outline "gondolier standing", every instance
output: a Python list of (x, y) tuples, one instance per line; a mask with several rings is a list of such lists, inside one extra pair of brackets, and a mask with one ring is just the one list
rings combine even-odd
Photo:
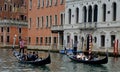
[(21, 38), (19, 42), (20, 48), (19, 54), (20, 52), (21, 54), (21, 50), (23, 54), (24, 52), (24, 40), (22, 39)]

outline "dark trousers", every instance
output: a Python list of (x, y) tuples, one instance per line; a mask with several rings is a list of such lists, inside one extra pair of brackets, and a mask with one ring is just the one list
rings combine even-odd
[(73, 52), (74, 55), (78, 54), (77, 53), (77, 47), (74, 47)]
[(24, 53), (24, 48), (20, 48), (19, 54), (20, 53), (22, 53), (20, 52)]

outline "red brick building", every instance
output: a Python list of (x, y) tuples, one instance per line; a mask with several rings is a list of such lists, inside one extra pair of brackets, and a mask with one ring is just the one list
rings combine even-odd
[(28, 10), (27, 12), (28, 8), (28, 0), (0, 0), (0, 45), (3, 46), (8, 46), (13, 44), (13, 38), (16, 34), (17, 36), (17, 40), (16, 38), (17, 42), (15, 43), (18, 43), (18, 41), (20, 38), (27, 39), (27, 27), (28, 29), (27, 24)]
[(63, 43), (63, 31), (62, 27), (64, 22), (64, 18), (65, 14), (64, 16), (65, 4), (65, 0), (29, 0), (28, 11), (28, 29), (29, 27), (28, 32), (28, 48), (42, 49), (46, 49), (50, 48), (55, 49), (60, 49), (62, 47)]

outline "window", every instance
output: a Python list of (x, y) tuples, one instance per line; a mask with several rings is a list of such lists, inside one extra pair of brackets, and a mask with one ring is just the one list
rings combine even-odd
[(116, 42), (114, 42), (116, 37), (114, 36), (116, 35), (111, 35), (111, 47), (114, 47), (114, 43)]
[(55, 25), (57, 25), (57, 15), (55, 15)]
[(70, 36), (67, 36), (67, 43), (70, 43)]
[(39, 38), (37, 36), (36, 38), (36, 44), (38, 44), (38, 42)]
[(32, 43), (31, 42), (31, 37), (28, 37), (28, 44)]
[(39, 18), (40, 17), (37, 17), (36, 29), (37, 28), (39, 28), (39, 23), (40, 25)]
[(87, 9), (85, 5), (83, 8), (83, 22), (86, 22), (87, 20)]
[(89, 6), (88, 9), (88, 22), (92, 22), (92, 6)]
[(7, 32), (11, 31), (10, 30), (8, 26), (7, 28)]
[(42, 6), (40, 7), (44, 7), (44, 0), (42, 0)]
[(96, 44), (97, 40), (97, 37), (94, 37), (94, 41)]
[(46, 27), (48, 27), (48, 16), (46, 16)]
[(54, 0), (54, 4), (56, 7), (57, 3), (57, 0)]
[(38, 0), (38, 5), (37, 5), (39, 9), (40, 7), (40, 0)]
[(31, 28), (32, 20), (33, 19), (29, 18), (29, 23), (28, 28)]
[(3, 36), (1, 36), (1, 42), (3, 42)]
[(106, 4), (103, 4), (103, 21), (106, 21)]
[(98, 6), (96, 4), (94, 7), (94, 22), (97, 22), (98, 12)]
[(50, 0), (49, 5), (50, 6), (52, 6), (52, 0)]
[(4, 9), (6, 12), (7, 8), (7, 4), (4, 5)]
[(103, 35), (101, 35), (101, 46), (104, 47), (105, 45), (105, 36)]
[(50, 6), (49, 5), (49, 0), (46, 0), (46, 7)]
[(49, 37), (49, 45), (51, 42), (51, 37)]
[(10, 37), (8, 35), (7, 38), (7, 42), (9, 42)]
[(43, 42), (43, 37), (40, 37), (40, 44), (44, 43)]
[(60, 4), (63, 4), (64, 2), (64, 0), (60, 0)]
[(21, 33), (21, 28), (19, 28), (19, 33)]
[(61, 25), (63, 25), (63, 18), (64, 20), (63, 14), (61, 14)]
[(117, 6), (115, 2), (113, 4), (113, 21), (116, 21), (116, 16), (117, 12), (116, 14), (117, 10)]
[(80, 22), (79, 21), (79, 8), (76, 8), (76, 23)]
[(29, 4), (29, 6), (30, 4), (29, 9), (32, 9), (32, 0), (30, 0)]
[(47, 37), (45, 37), (45, 44), (47, 44)]
[(44, 21), (43, 15), (41, 18), (41, 27), (43, 27)]
[(10, 12), (12, 12), (12, 5), (10, 5)]
[(19, 36), (19, 40), (23, 37)]
[(50, 14), (50, 26), (52, 26), (52, 16)]
[(2, 7), (0, 7), (0, 11), (2, 11)]
[(57, 43), (57, 39), (58, 38), (54, 37), (54, 43)]
[(2, 33), (4, 28), (2, 27), (1, 27), (1, 31)]
[(69, 9), (68, 14), (68, 18), (69, 20), (68, 19), (70, 25), (71, 23), (71, 9)]

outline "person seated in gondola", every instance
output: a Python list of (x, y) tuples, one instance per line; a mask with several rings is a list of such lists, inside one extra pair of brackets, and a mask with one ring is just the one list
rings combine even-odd
[(31, 57), (31, 60), (34, 61), (37, 59), (36, 56), (35, 52), (34, 51)]
[(77, 59), (85, 60), (86, 56), (85, 57), (84, 53), (80, 53), (78, 54), (77, 55)]
[(28, 52), (30, 53), (27, 53), (27, 61), (31, 61), (32, 56), (32, 52)]

